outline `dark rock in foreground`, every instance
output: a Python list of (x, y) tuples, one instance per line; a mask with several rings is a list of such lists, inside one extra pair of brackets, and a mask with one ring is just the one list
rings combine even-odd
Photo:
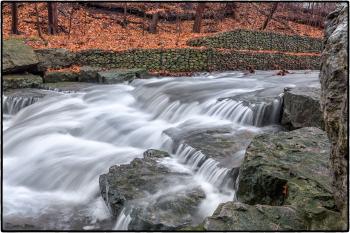
[(291, 230), (342, 230), (340, 219), (340, 213), (336, 208), (331, 188), (331, 173), (329, 167), (329, 143), (325, 132), (317, 128), (303, 128), (293, 131), (260, 135), (255, 137), (247, 150), (246, 155), (240, 170), (237, 195), (239, 202), (229, 202), (220, 204), (212, 216), (205, 219), (203, 226), (205, 230), (212, 230), (221, 231), (236, 230), (247, 231), (252, 230), (269, 231), (278, 230), (282, 231)]
[(266, 134), (255, 137), (247, 150), (246, 155), (240, 170), (237, 195), (239, 201), (251, 205), (260, 204), (276, 206), (292, 206), (296, 209), (298, 214), (305, 221), (304, 230), (340, 230), (338, 219), (341, 215), (336, 209), (331, 187), (331, 172), (329, 166), (329, 143), (325, 132), (317, 128), (302, 128), (288, 132), (282, 132), (274, 134)]
[(2, 77), (3, 81), (3, 87), (5, 90), (8, 89), (27, 88), (39, 87), (42, 83), (43, 81), (41, 77), (36, 75), (30, 74), (12, 74), (8, 75), (5, 75)]
[(36, 71), (36, 67), (39, 62), (37, 57), (33, 50), (30, 46), (25, 45), (23, 41), (19, 40), (12, 39), (3, 41), (2, 68), (2, 73), (11, 73), (27, 71)]
[(321, 60), (322, 62), (320, 75), (321, 87), (321, 103), (325, 121), (325, 128), (330, 139), (331, 143), (331, 161), (334, 178), (333, 182), (335, 199), (338, 207), (342, 210), (345, 228), (348, 223), (348, 188), (348, 165), (349, 161), (348, 148), (348, 84), (349, 75), (348, 72), (348, 26), (349, 20), (348, 13), (349, 7), (345, 2), (334, 12), (327, 17), (325, 35), (325, 42), (324, 49)]
[(144, 154), (144, 158), (138, 158), (133, 160), (130, 164), (117, 166), (112, 166), (107, 174), (101, 175), (99, 181), (101, 193), (103, 198), (110, 210), (113, 216), (117, 217), (123, 208), (128, 209), (130, 215), (132, 219), (129, 225), (129, 230), (176, 230), (190, 225), (198, 206), (205, 196), (204, 192), (198, 187), (191, 186), (191, 177), (189, 174), (174, 172), (165, 166), (159, 163), (160, 160), (170, 156), (165, 152), (154, 150), (147, 150)]
[(305, 127), (317, 127), (323, 129), (324, 125), (323, 116), (320, 107), (320, 88), (302, 87), (298, 87), (291, 89), (285, 89), (284, 94), (284, 105), (282, 119), (282, 125), (283, 125), (290, 129), (295, 129)]

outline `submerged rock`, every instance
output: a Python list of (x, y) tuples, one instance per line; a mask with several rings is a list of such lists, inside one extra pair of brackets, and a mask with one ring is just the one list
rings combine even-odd
[(123, 208), (127, 208), (132, 218), (128, 230), (174, 230), (188, 226), (192, 223), (192, 218), (195, 213), (198, 206), (205, 196), (204, 192), (198, 187), (191, 185), (191, 177), (189, 174), (174, 172), (167, 167), (159, 163), (160, 160), (170, 156), (166, 152), (155, 150), (147, 150), (144, 154), (143, 158), (134, 159), (131, 163), (126, 165), (112, 166), (107, 174), (101, 175), (99, 180), (101, 195), (109, 208), (113, 216), (117, 217), (121, 212)]
[(321, 59), (321, 70), (320, 74), (321, 88), (321, 103), (325, 124), (325, 128), (330, 139), (331, 143), (331, 161), (334, 179), (333, 182), (333, 189), (337, 206), (342, 210), (345, 228), (348, 221), (348, 205), (347, 201), (348, 191), (348, 164), (349, 160), (348, 153), (348, 93), (348, 47), (348, 25), (349, 21), (348, 14), (348, 5), (345, 3), (340, 5), (338, 9), (332, 13), (327, 18), (325, 32), (325, 39), (324, 50)]
[(288, 132), (282, 132), (274, 134), (266, 134), (255, 137), (247, 150), (244, 161), (240, 169), (238, 184), (239, 188), (237, 194), (238, 200), (244, 203), (254, 205), (256, 204), (292, 206), (296, 209), (298, 214), (305, 222), (304, 230), (341, 230), (338, 219), (341, 215), (336, 209), (331, 187), (331, 174), (329, 166), (329, 143), (325, 132), (317, 128), (303, 128)]
[(2, 77), (3, 81), (3, 87), (5, 90), (7, 89), (26, 88), (39, 87), (42, 82), (43, 82), (42, 77), (36, 75), (30, 74), (12, 74), (8, 75), (5, 75)]
[(290, 129), (295, 129), (305, 127), (317, 127), (323, 129), (324, 125), (323, 116), (320, 107), (320, 89), (311, 87), (298, 87), (292, 89), (286, 88), (284, 92), (284, 97), (282, 121), (281, 123), (285, 126)]
[(37, 57), (33, 50), (30, 46), (26, 45), (20, 40), (13, 39), (9, 40), (3, 40), (3, 49), (2, 62), (3, 60), (2, 69), (3, 73), (11, 73), (27, 71), (36, 71), (36, 67), (39, 62)]

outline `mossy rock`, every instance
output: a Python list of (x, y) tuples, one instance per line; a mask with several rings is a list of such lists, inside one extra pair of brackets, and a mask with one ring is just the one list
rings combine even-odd
[(43, 82), (42, 77), (37, 75), (29, 74), (13, 74), (9, 75), (6, 75), (2, 76), (3, 82), (3, 87), (5, 90), (8, 89), (27, 88), (34, 87), (39, 87)]

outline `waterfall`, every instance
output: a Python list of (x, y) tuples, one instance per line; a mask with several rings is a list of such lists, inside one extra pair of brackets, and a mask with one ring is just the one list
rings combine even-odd
[(196, 174), (202, 178), (206, 181), (212, 184), (217, 187), (221, 187), (224, 182), (228, 177), (230, 169), (225, 168), (220, 166), (218, 162), (213, 159), (208, 157), (201, 152), (186, 144), (180, 144), (174, 155), (179, 159), (179, 161), (190, 166), (192, 170), (194, 170)]
[(130, 215), (126, 213), (126, 209), (124, 208), (123, 208), (117, 219), (115, 226), (114, 226), (113, 230), (126, 231), (128, 230), (128, 226), (132, 219)]
[(2, 102), (3, 106), (2, 106), (4, 115), (5, 114), (8, 114), (13, 115), (20, 111), (22, 109), (36, 102), (42, 98), (38, 97), (32, 97), (12, 96), (3, 96), (3, 100)]
[[(194, 185), (202, 188), (206, 196), (198, 212), (202, 218), (211, 215), (219, 204), (233, 199), (237, 174), (237, 166), (232, 169), (231, 161), (222, 167), (215, 155), (207, 156), (204, 149), (191, 147), (190, 143), (181, 143), (181, 139), (188, 132), (202, 132), (209, 128), (229, 128), (233, 133), (242, 131), (254, 135), (271, 130), (272, 125), (277, 123), (282, 102), (278, 94), (283, 92), (284, 87), (295, 85), (307, 86), (318, 84), (318, 72), (288, 74), (281, 80), (273, 72), (258, 72), (245, 78), (242, 73), (224, 73), (184, 78), (154, 78), (135, 80), (129, 85), (124, 84), (108, 85), (93, 85), (87, 90), (77, 93), (65, 93), (64, 95), (48, 96), (39, 101), (35, 98), (13, 98), (4, 96), (3, 101), (4, 124), (3, 135), (3, 224), (19, 225), (20, 230), (29, 225), (38, 230), (71, 229), (98, 229), (102, 226), (111, 231), (111, 224), (117, 229), (126, 229), (131, 220), (130, 213), (126, 210), (118, 216), (117, 222), (104, 225), (104, 221), (114, 221), (108, 214), (108, 209), (101, 199), (98, 180), (100, 175), (106, 173), (111, 166), (129, 163), (136, 158), (141, 158), (144, 151), (151, 148), (167, 151), (171, 156), (166, 164), (175, 172), (189, 174)], [(247, 144), (238, 140), (234, 148), (226, 155), (230, 158), (236, 156), (235, 166), (243, 159)], [(248, 100), (256, 90), (264, 90), (267, 97), (276, 96), (275, 100), (269, 101), (259, 96), (251, 104)], [(164, 132), (174, 128), (174, 142)], [(174, 179), (174, 185), (181, 181)]]

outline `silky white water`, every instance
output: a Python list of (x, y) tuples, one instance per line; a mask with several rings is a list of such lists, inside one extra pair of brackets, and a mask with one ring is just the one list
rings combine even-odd
[[(165, 150), (172, 154), (172, 158), (164, 159), (161, 163), (179, 172), (184, 171), (193, 174), (193, 182), (201, 186), (207, 195), (198, 212), (198, 219), (211, 215), (219, 203), (232, 200), (236, 191), (231, 188), (223, 188), (229, 169), (221, 166), (214, 158), (208, 158), (203, 153), (183, 144), (176, 146), (170, 137), (163, 132), (171, 128), (179, 133), (213, 127), (224, 127), (230, 129), (233, 134), (240, 129), (256, 134), (272, 130), (271, 125), (277, 124), (282, 104), (280, 96), (284, 87), (305, 86), (318, 86), (318, 72), (297, 71), (286, 76), (276, 76), (273, 71), (260, 71), (255, 74), (245, 75), (240, 72), (230, 72), (199, 75), (195, 77), (175, 78), (155, 78), (144, 80), (136, 80), (129, 84), (95, 86), (78, 93), (67, 93), (31, 102), (29, 106), (25, 100), (18, 101), (13, 98), (8, 102), (9, 98), (3, 96), (3, 113), (5, 108), (3, 127), (3, 211), (5, 226), (23, 229), (121, 229), (126, 229), (131, 217), (124, 212), (117, 220), (112, 220), (108, 209), (99, 194), (98, 176), (107, 172), (111, 165), (128, 163), (137, 157), (142, 157), (142, 152), (149, 148)], [(232, 151), (232, 156), (238, 156), (232, 167), (237, 167), (243, 158), (246, 144), (242, 145), (239, 151)], [(247, 103), (246, 97), (263, 100), (256, 103)], [(276, 97), (270, 105), (264, 103), (265, 97)], [(226, 97), (237, 97), (230, 99), (219, 99)]]

